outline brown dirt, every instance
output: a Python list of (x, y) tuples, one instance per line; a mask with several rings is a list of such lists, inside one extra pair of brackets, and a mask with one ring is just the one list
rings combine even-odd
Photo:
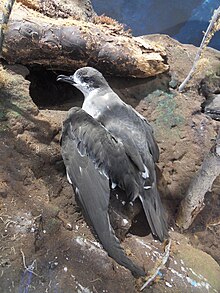
[[(4, 83), (0, 83), (0, 138), (0, 159), (0, 292), (6, 292), (115, 292), (137, 292), (137, 285), (130, 272), (119, 266), (99, 247), (93, 235), (82, 217), (71, 187), (67, 182), (60, 154), (59, 139), (61, 127), (67, 108), (81, 103), (81, 96), (75, 93), (75, 100), (60, 102), (39, 111), (29, 96), (29, 82), (21, 75), (9, 71), (5, 73)], [(205, 99), (198, 95), (198, 83), (204, 76), (203, 68), (190, 85), (189, 91), (180, 95), (175, 89), (165, 92), (169, 79), (168, 75), (160, 76), (156, 79), (142, 80), (109, 79), (110, 85), (128, 102), (149, 119), (154, 127), (156, 136), (161, 152), (159, 165), (170, 192), (164, 192), (164, 201), (168, 211), (171, 225), (177, 230), (174, 224), (176, 207), (199, 166), (215, 139), (217, 123), (201, 112), (201, 104)], [(206, 195), (205, 207), (187, 233), (187, 239), (173, 237), (175, 243), (174, 248), (178, 247), (178, 242), (187, 242), (208, 253), (220, 264), (220, 185), (218, 177), (211, 192)], [(158, 255), (162, 253), (164, 247), (153, 240), (145, 231), (142, 235), (126, 238), (123, 244), (134, 260), (145, 267), (146, 271), (152, 269)], [(190, 67), (195, 50), (193, 46), (184, 46), (166, 37), (157, 36), (153, 38), (166, 46), (171, 69), (171, 77), (179, 82), (187, 72)], [(188, 292), (209, 292), (185, 283), (181, 286), (182, 279), (178, 278), (174, 281), (169, 269), (165, 269), (161, 280), (149, 288), (144, 292), (184, 292), (182, 288), (188, 288)], [(216, 70), (219, 54), (210, 50), (205, 57), (209, 61), (208, 68)], [(156, 252), (147, 254), (146, 250), (136, 241), (142, 241)], [(176, 253), (174, 249), (171, 256), (171, 267), (175, 265)], [(172, 288), (164, 284), (168, 280), (175, 283)], [(34, 274), (27, 270), (31, 263), (34, 267)]]

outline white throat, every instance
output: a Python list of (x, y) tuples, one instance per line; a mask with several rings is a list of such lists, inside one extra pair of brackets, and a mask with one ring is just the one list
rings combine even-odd
[(85, 96), (85, 99), (82, 108), (85, 111), (94, 118), (98, 120), (99, 116), (107, 110), (111, 110), (111, 109), (115, 104), (119, 104), (123, 103), (121, 100), (113, 90), (109, 87), (110, 88), (104, 89), (104, 90), (100, 88), (90, 91), (88, 95)]
[(101, 109), (103, 105), (103, 103), (100, 103), (100, 99), (102, 99), (102, 98), (99, 93), (100, 89), (93, 89), (87, 94), (85, 95), (84, 93), (84, 101), (82, 107), (83, 110), (85, 111), (94, 118), (97, 119), (100, 114)]

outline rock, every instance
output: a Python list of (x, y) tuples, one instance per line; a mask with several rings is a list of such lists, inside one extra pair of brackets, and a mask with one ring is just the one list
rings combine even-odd
[(220, 274), (220, 268), (216, 261), (212, 257), (206, 253), (200, 250), (193, 248), (188, 245), (186, 246), (180, 246), (178, 254), (178, 258), (182, 260), (185, 265), (189, 270), (188, 277), (191, 279), (187, 279), (191, 285), (198, 288), (198, 287), (202, 290), (208, 289), (208, 292), (220, 292), (220, 282), (219, 278)]
[(9, 70), (10, 70), (11, 73), (22, 75), (25, 79), (26, 78), (30, 72), (29, 73), (29, 69), (25, 66), (18, 64), (14, 65), (6, 65), (5, 68)]
[[(44, 282), (40, 282), (38, 277), (31, 279), (31, 290), (35, 293), (48, 291), (50, 287), (57, 291), (68, 292), (83, 291), (87, 292), (134, 293), (138, 291), (131, 273), (115, 263), (103, 250), (79, 213), (81, 210), (77, 204), (72, 188), (67, 182), (62, 164), (59, 160), (60, 152), (58, 133), (66, 112), (52, 108), (39, 111), (29, 95), (29, 82), (19, 74), (11, 74), (8, 69), (6, 81), (0, 88), (1, 102), (1, 112), (7, 116), (7, 120), (1, 121), (0, 178), (6, 185), (1, 185), (3, 194), (0, 198), (0, 206), (3, 222), (0, 221), (0, 233), (6, 236), (1, 238), (1, 246), (5, 248), (1, 250), (2, 259), (8, 259), (11, 266), (1, 267), (3, 276), (0, 286), (0, 292), (18, 291), (27, 285), (21, 275), (25, 270), (21, 261), (20, 247), (26, 256), (26, 264), (30, 265), (36, 258), (37, 266), (33, 271), (43, 277)], [(205, 98), (198, 94), (197, 88), (207, 67), (193, 81), (190, 91), (181, 94), (169, 86), (170, 77), (167, 73), (154, 78), (140, 80), (120, 78), (110, 78), (110, 83), (117, 92), (123, 96), (124, 101), (132, 105), (151, 122), (161, 153), (159, 164), (165, 181), (161, 186), (161, 191), (170, 195), (166, 197), (170, 220), (174, 222), (174, 215), (179, 199), (183, 197), (188, 186), (205, 155), (209, 150), (216, 135), (215, 129), (219, 122), (211, 119), (201, 111), (201, 105)], [(202, 226), (203, 216), (189, 235), (193, 235), (195, 230), (206, 236), (198, 249), (193, 248), (184, 236), (174, 232), (170, 234), (173, 241), (170, 261), (160, 274), (161, 280), (152, 284), (144, 291), (149, 293), (180, 292), (219, 292), (219, 266), (210, 256), (202, 251), (211, 246), (209, 253), (219, 260), (219, 233), (216, 226), (216, 233)], [(135, 218), (139, 210), (130, 211), (122, 215), (119, 204), (118, 232), (120, 238), (124, 238), (122, 245), (134, 261), (150, 272), (163, 255), (164, 248), (162, 244), (154, 240), (147, 229), (146, 218)], [(172, 78), (179, 83), (190, 67), (196, 48), (185, 46), (165, 36), (156, 36), (157, 40), (164, 43), (168, 51)], [(215, 185), (214, 192), (217, 201), (211, 201), (206, 215), (209, 219), (215, 210), (216, 224), (219, 211), (219, 185)], [(31, 223), (30, 229), (20, 229), (18, 234), (18, 224), (9, 221), (19, 222), (15, 215), (19, 214), (30, 215)], [(209, 68), (213, 69), (219, 54), (208, 50), (204, 55), (208, 60)], [(73, 100), (59, 106), (65, 110), (79, 102), (75, 95)], [(15, 125), (24, 132), (17, 135), (12, 129)], [(136, 222), (135, 228), (130, 230), (131, 220)], [(9, 248), (9, 243), (13, 243), (16, 254)], [(5, 235), (5, 223), (9, 222), (8, 229)], [(125, 237), (128, 231), (133, 234), (129, 237)], [(167, 191), (166, 182), (168, 182), (169, 192)], [(51, 267), (50, 263), (57, 263)], [(58, 218), (62, 213), (62, 219)]]
[(206, 77), (201, 80), (199, 88), (199, 92), (207, 98), (211, 95), (214, 94), (219, 94), (220, 92), (220, 72), (218, 71), (217, 70), (216, 74), (211, 74), (209, 73)]
[[(3, 177), (2, 180), (0, 182), (0, 195), (2, 198), (6, 198), (8, 194), (8, 187), (7, 182), (3, 180)], [(1, 206), (0, 204), (0, 208), (1, 210)]]
[[(182, 44), (166, 35), (156, 34), (144, 36), (144, 38), (154, 41), (160, 44), (161, 43), (165, 48), (168, 60), (168, 63), (170, 67), (169, 73), (171, 74), (172, 79), (177, 80), (179, 85), (186, 77), (191, 69), (193, 62), (197, 52), (197, 47), (192, 45)], [(203, 53), (202, 57), (199, 62), (195, 73), (188, 86), (192, 88), (192, 87), (196, 88), (202, 82), (200, 81), (210, 75), (212, 76), (219, 75), (219, 64), (220, 52), (211, 48), (207, 47)]]
[(220, 120), (220, 94), (216, 94), (218, 95), (213, 95), (208, 98), (205, 103), (204, 109), (205, 113), (211, 117), (212, 118), (216, 120)]

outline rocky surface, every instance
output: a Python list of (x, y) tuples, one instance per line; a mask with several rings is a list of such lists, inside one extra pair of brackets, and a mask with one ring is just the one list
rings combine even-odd
[[(67, 109), (74, 105), (81, 105), (82, 96), (76, 91), (72, 92), (73, 98), (69, 99), (71, 95), (67, 94), (64, 99), (50, 101), (51, 93), (56, 93), (56, 84), (52, 78), (49, 89), (35, 80), (42, 74), (42, 68), (35, 77), (34, 83), (32, 78), (33, 68), (29, 68), (29, 82), (24, 78), (28, 73), (26, 68), (18, 66), (0, 70), (0, 131), (1, 139), (0, 156), (1, 160), (0, 173), (0, 292), (7, 292), (95, 292), (138, 292), (141, 284), (135, 280), (129, 272), (115, 263), (102, 249), (84, 221), (74, 197), (72, 189), (67, 182), (60, 154), (59, 140), (61, 127)], [(196, 50), (193, 46), (184, 46), (168, 37), (159, 35), (150, 37), (166, 47), (171, 72), (154, 78), (141, 80), (118, 78), (108, 78), (112, 87), (125, 101), (133, 106), (152, 123), (161, 153), (159, 166), (163, 174), (160, 188), (163, 194), (163, 199), (171, 224), (175, 231), (171, 231), (172, 247), (169, 261), (156, 280), (150, 287), (146, 288), (144, 292), (220, 292), (219, 274), (220, 252), (220, 218), (219, 177), (216, 181), (211, 192), (206, 195), (205, 208), (197, 218), (190, 230), (184, 236), (179, 234), (174, 224), (176, 208), (186, 189), (213, 142), (219, 122), (212, 119), (202, 112), (202, 105), (206, 98), (201, 90), (202, 79), (208, 94), (217, 94), (213, 75), (219, 76), (219, 51), (207, 50), (200, 64), (199, 70), (184, 93), (178, 93), (176, 88), (187, 74), (193, 60)], [(148, 231), (145, 219), (141, 216), (136, 219), (130, 234), (123, 242), (123, 246), (132, 259), (143, 267), (150, 273), (163, 254), (163, 245), (154, 240)], [(34, 104), (29, 92), (30, 87), (32, 96), (38, 92), (37, 101), (38, 107)], [(58, 96), (65, 92), (67, 88), (57, 88)], [(209, 75), (209, 84), (206, 80)]]

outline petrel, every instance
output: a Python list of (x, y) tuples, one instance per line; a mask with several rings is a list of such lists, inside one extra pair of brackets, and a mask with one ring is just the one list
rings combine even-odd
[(131, 107), (122, 101), (116, 93), (112, 90), (103, 76), (99, 71), (91, 67), (84, 67), (77, 70), (74, 74), (69, 76), (59, 75), (56, 80), (69, 83), (79, 89), (84, 94), (84, 102), (82, 108), (74, 107), (69, 110), (67, 117), (63, 124), (61, 143), (61, 153), (66, 167), (67, 179), (73, 185), (85, 212), (105, 250), (117, 262), (130, 270), (134, 276), (144, 276), (145, 272), (142, 268), (134, 264), (127, 256), (122, 248), (111, 226), (108, 213), (110, 191), (117, 187), (125, 192), (128, 203), (133, 202), (138, 198), (141, 202), (152, 233), (162, 242), (168, 235), (166, 218), (157, 187), (155, 165), (159, 157), (159, 150), (154, 138), (152, 128), (148, 121)]

